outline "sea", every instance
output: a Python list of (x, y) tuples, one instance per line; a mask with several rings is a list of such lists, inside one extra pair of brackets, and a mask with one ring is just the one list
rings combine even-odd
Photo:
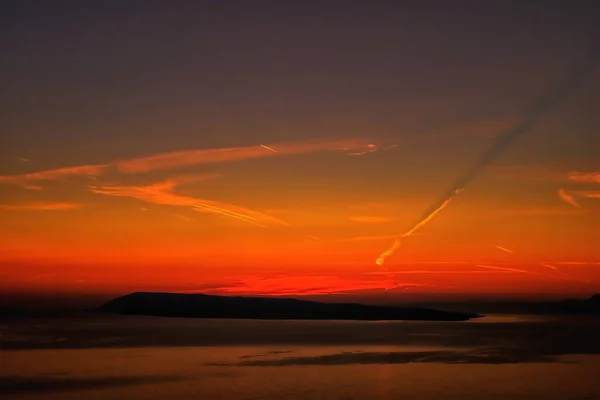
[(61, 317), (0, 320), (0, 399), (130, 399), (134, 400), (167, 399), (255, 400), (298, 399), (354, 400), (373, 399), (521, 399), (600, 400), (600, 317), (567, 317), (494, 315), (463, 322), (248, 320), (171, 318), (85, 313)]

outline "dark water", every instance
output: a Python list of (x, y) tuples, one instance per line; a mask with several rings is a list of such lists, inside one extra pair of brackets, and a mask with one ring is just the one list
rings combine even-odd
[(178, 319), (94, 314), (68, 318), (32, 319), (0, 323), (0, 398), (30, 399), (291, 399), (600, 399), (600, 318), (493, 316), (468, 322), (269, 321)]

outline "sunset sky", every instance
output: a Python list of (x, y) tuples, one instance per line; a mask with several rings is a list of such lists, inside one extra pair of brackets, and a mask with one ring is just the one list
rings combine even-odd
[(468, 2), (396, 1), (179, 1), (7, 1), (0, 6), (0, 48), (2, 52), (0, 104), (0, 291), (15, 294), (118, 294), (136, 290), (268, 295), (404, 296), (430, 294), (587, 295), (600, 290), (600, 149), (598, 120), (600, 79), (598, 65), (464, 188), (447, 206), (410, 236), (379, 266), (374, 261), (413, 225), (504, 132), (526, 121), (547, 95), (589, 56), (593, 37), (599, 37), (595, 2), (537, 1)]

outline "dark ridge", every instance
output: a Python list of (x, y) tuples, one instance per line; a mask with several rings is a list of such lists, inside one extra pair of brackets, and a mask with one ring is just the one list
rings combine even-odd
[(97, 311), (125, 314), (173, 317), (198, 318), (264, 319), (301, 319), (324, 320), (412, 320), (435, 321), (463, 321), (479, 317), (478, 314), (441, 311), (422, 308), (401, 308), (385, 306), (376, 306), (348, 303), (324, 303), (294, 299), (249, 297), (236, 297), (192, 294), (137, 292), (113, 299), (100, 307)]
[(600, 316), (600, 294), (596, 294), (587, 299), (567, 299), (560, 301), (545, 301), (541, 302), (531, 301), (482, 301), (460, 302), (429, 302), (420, 304), (414, 306), (421, 306), (447, 309), (452, 310), (462, 310), (466, 309), (481, 313), (531, 314), (546, 315), (595, 315)]

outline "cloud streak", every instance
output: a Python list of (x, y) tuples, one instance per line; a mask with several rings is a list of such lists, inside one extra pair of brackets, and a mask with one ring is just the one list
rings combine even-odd
[(600, 172), (573, 172), (568, 174), (568, 179), (571, 181), (581, 183), (600, 183)]
[(585, 213), (586, 211), (582, 209), (564, 209), (542, 208), (527, 208), (525, 209), (521, 209), (503, 210), (503, 215), (526, 216), (536, 216), (559, 215), (571, 215)]
[(434, 285), (405, 282), (399, 282), (389, 279), (361, 279), (324, 275), (287, 275), (271, 277), (246, 277), (231, 283), (200, 290), (204, 293), (208, 293), (228, 295), (274, 295), (278, 296), (307, 295), (342, 294), (357, 291), (421, 287), (429, 287)]
[(362, 223), (370, 223), (375, 224), (380, 223), (384, 223), (392, 221), (392, 219), (390, 218), (385, 217), (369, 216), (353, 216), (349, 217), (349, 219), (355, 222)]
[(86, 165), (82, 166), (78, 166), (30, 173), (17, 175), (8, 175), (0, 176), (0, 183), (6, 183), (15, 184), (26, 187), (28, 182), (48, 181), (61, 180), (74, 177), (97, 177), (104, 173), (107, 169), (109, 165)]
[(558, 191), (558, 195), (560, 199), (561, 199), (567, 203), (577, 208), (581, 208), (581, 206), (572, 195), (565, 191), (564, 189), (560, 188)]
[(511, 250), (498, 245), (495, 245), (494, 247), (502, 251), (506, 252), (510, 254), (514, 254), (514, 251)]
[(165, 153), (149, 156), (115, 161), (104, 164), (76, 166), (16, 175), (8, 175), (0, 176), (0, 183), (14, 184), (24, 186), (29, 182), (51, 181), (77, 177), (87, 177), (93, 179), (114, 170), (124, 174), (138, 174), (161, 170), (166, 170), (195, 165), (214, 163), (222, 163), (269, 157), (277, 157), (319, 152), (345, 152), (350, 155), (354, 152), (371, 152), (377, 150), (368, 141), (360, 139), (338, 139), (336, 140), (317, 140), (297, 142), (289, 142), (266, 146), (262, 145), (239, 147), (208, 149), (189, 150)]
[(531, 274), (536, 274), (532, 272), (520, 269), (505, 267), (500, 267), (485, 265), (481, 264), (477, 264), (476, 266), (482, 268), (498, 270), (505, 271), (520, 273)]
[[(283, 143), (272, 145), (262, 145), (230, 148), (208, 149), (192, 150), (166, 153), (148, 157), (144, 157), (116, 162), (115, 165), (118, 170), (124, 173), (133, 174), (200, 164), (230, 162), (242, 160), (319, 152), (369, 149), (370, 144), (366, 141), (358, 139), (346, 139), (344, 140), (316, 140), (312, 141)], [(268, 147), (271, 151), (265, 151)]]
[(576, 196), (585, 198), (600, 199), (600, 191), (577, 191), (573, 192)]
[(284, 221), (264, 213), (239, 206), (212, 200), (208, 200), (184, 196), (174, 193), (174, 189), (180, 184), (193, 182), (214, 177), (211, 173), (207, 175), (187, 175), (160, 182), (146, 186), (90, 186), (89, 190), (94, 193), (111, 196), (135, 198), (148, 203), (178, 206), (190, 208), (195, 211), (221, 215), (263, 227), (271, 225), (287, 226), (288, 224)]
[(351, 242), (372, 241), (392, 239), (398, 238), (397, 237), (397, 235), (380, 235), (378, 236), (361, 236), (346, 238), (344, 238), (336, 240), (336, 242)]
[(80, 205), (75, 203), (34, 203), (30, 204), (3, 205), (0, 205), (0, 210), (17, 211), (65, 211), (72, 210), (80, 208)]

